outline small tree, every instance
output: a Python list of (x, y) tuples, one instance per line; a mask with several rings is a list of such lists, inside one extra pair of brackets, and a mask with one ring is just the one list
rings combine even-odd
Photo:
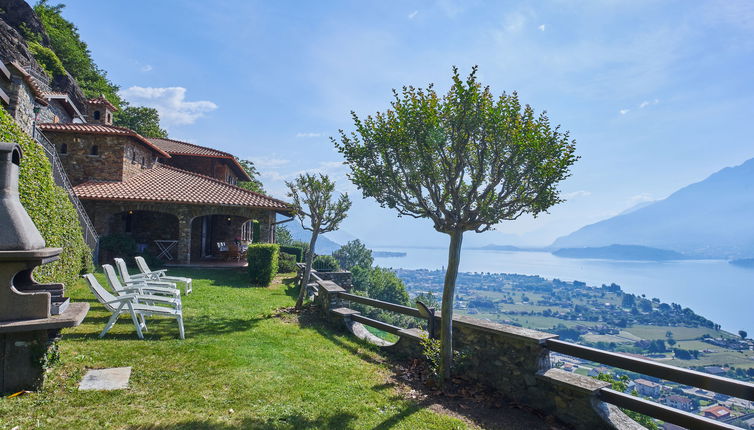
[(250, 181), (239, 181), (237, 185), (242, 188), (259, 193), (265, 193), (262, 182), (259, 178), (259, 173), (252, 161), (243, 159), (236, 157), (236, 160), (251, 179)]
[(743, 339), (746, 339), (748, 335), (748, 333), (744, 330), (739, 330), (738, 332), (739, 336)]
[[(300, 309), (303, 304), (310, 276), (316, 242), (319, 235), (336, 230), (345, 217), (352, 203), (346, 194), (341, 194), (337, 200), (332, 199), (335, 185), (327, 175), (300, 174), (293, 182), (286, 181), (289, 191), (288, 195), (293, 201), (293, 207), (297, 214), (304, 229), (312, 232), (308, 251), (306, 255), (306, 264), (300, 292), (296, 304), (296, 309)], [(308, 219), (309, 225), (304, 222)]]
[(342, 246), (332, 254), (338, 261), (342, 269), (350, 270), (355, 266), (360, 266), (366, 268), (372, 267), (373, 262), (372, 251), (365, 246), (360, 240), (355, 239)]
[(158, 138), (165, 138), (169, 135), (166, 130), (160, 128), (160, 119), (158, 111), (154, 108), (129, 106), (115, 113), (114, 118), (114, 125), (125, 127), (134, 131), (145, 137)]
[(545, 113), (536, 116), (531, 106), (521, 106), (516, 93), (495, 98), (487, 87), (483, 88), (476, 78), (475, 66), (465, 82), (459, 75), (457, 68), (453, 68), (453, 85), (445, 97), (438, 97), (431, 84), (426, 90), (405, 86), (401, 94), (395, 91), (391, 110), (361, 119), (352, 111), (356, 131), (349, 136), (341, 130), (339, 142), (332, 139), (351, 169), (350, 179), (361, 189), (365, 197), (372, 197), (382, 206), (394, 209), (402, 216), (431, 219), (437, 231), (450, 235), (449, 253), (442, 300), (442, 325), (441, 332), (442, 354), (441, 376), (447, 381), (452, 365), (452, 309), (463, 235), (465, 231), (485, 232), (503, 220), (514, 220), (526, 212), (535, 216), (561, 201), (556, 185), (568, 176), (569, 167), (575, 162), (575, 143), (557, 127), (552, 128)]
[(292, 245), (294, 241), (291, 233), (286, 227), (282, 225), (275, 226), (275, 242), (282, 246), (287, 246)]

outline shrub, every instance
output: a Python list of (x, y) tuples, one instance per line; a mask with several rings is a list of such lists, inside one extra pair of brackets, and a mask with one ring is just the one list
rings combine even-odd
[(137, 249), (137, 243), (131, 236), (124, 234), (113, 234), (100, 237), (100, 250), (104, 255), (102, 260), (109, 260), (112, 258), (122, 258), (130, 261), (131, 257), (135, 256)]
[(43, 237), (48, 247), (62, 247), (63, 251), (57, 261), (38, 267), (33, 273), (38, 282), (58, 282), (70, 285), (75, 282), (81, 272), (90, 270), (92, 266), (90, 250), (84, 241), (76, 210), (68, 198), (67, 192), (53, 183), (51, 166), (43, 150), (38, 144), (25, 134), (5, 110), (0, 107), (0, 141), (15, 142), (22, 146), (23, 156), (20, 167), (19, 186), (20, 200)]
[(61, 61), (54, 51), (36, 42), (28, 42), (28, 47), (32, 54), (50, 78), (54, 78), (56, 76), (62, 76), (67, 73)]
[(298, 269), (296, 265), (296, 258), (293, 254), (281, 252), (279, 255), (278, 266), (278, 273), (287, 273), (296, 272)]
[(279, 245), (275, 244), (263, 243), (261, 244), (249, 244), (247, 256), (249, 272), (251, 284), (262, 286), (268, 286), (277, 273), (279, 253)]
[(293, 255), (295, 259), (295, 262), (303, 262), (304, 250), (301, 246), (290, 245), (288, 246), (280, 246), (280, 251), (281, 253)]
[(314, 259), (313, 264), (313, 268), (318, 271), (336, 271), (340, 269), (338, 262), (335, 258), (330, 255), (319, 255)]

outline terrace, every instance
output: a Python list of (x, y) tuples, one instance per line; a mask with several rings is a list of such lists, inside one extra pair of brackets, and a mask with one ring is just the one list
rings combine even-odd
[[(394, 368), (375, 348), (344, 331), (327, 327), (313, 314), (296, 315), (278, 311), (294, 304), (293, 275), (279, 276), (269, 288), (249, 288), (247, 270), (226, 268), (217, 270), (171, 269), (172, 274), (194, 278), (194, 293), (183, 298), (187, 340), (179, 341), (174, 321), (153, 319), (145, 341), (137, 340), (131, 320), (123, 317), (103, 340), (97, 337), (109, 315), (81, 281), (65, 289), (74, 301), (92, 303), (89, 314), (81, 326), (67, 330), (59, 344), (61, 361), (50, 369), (42, 390), (0, 401), (0, 420), (3, 428), (65, 428), (88, 429), (115, 428), (140, 429), (266, 428), (281, 429), (326, 428), (416, 429), (421, 428), (453, 429), (466, 428), (551, 428), (542, 417), (506, 405), (492, 409), (458, 400), (438, 403), (433, 398), (413, 393), (395, 378)], [(78, 391), (78, 384), (87, 369), (131, 366), (132, 370), (129, 388), (117, 391)]]

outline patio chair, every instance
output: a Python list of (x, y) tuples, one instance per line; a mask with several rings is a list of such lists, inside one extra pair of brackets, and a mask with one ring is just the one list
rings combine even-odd
[(172, 287), (156, 286), (151, 286), (144, 282), (124, 285), (119, 281), (116, 275), (115, 270), (110, 264), (104, 264), (102, 267), (104, 271), (108, 285), (119, 295), (134, 293), (145, 295), (162, 295), (172, 297), (180, 303), (180, 290), (176, 288), (174, 283)]
[(178, 290), (180, 296), (180, 291), (174, 282), (159, 281), (151, 279), (147, 276), (141, 273), (133, 275), (129, 274), (128, 268), (125, 262), (122, 258), (114, 258), (119, 276), (122, 283), (126, 285), (126, 287), (136, 284), (146, 284), (147, 288), (156, 287), (170, 288), (171, 289)]
[(137, 266), (142, 274), (156, 281), (173, 282), (179, 282), (185, 284), (184, 291), (186, 295), (192, 292), (192, 279), (185, 277), (168, 276), (165, 269), (161, 269), (153, 272), (148, 266), (144, 258), (140, 256), (136, 256), (135, 259)]
[[(163, 316), (176, 318), (178, 325), (180, 339), (185, 339), (185, 335), (180, 301), (166, 297), (143, 295), (136, 293), (125, 294), (116, 297), (104, 288), (91, 273), (83, 276), (87, 281), (91, 290), (99, 302), (112, 314), (105, 327), (98, 337), (102, 338), (112, 327), (121, 314), (130, 314), (139, 339), (143, 339), (143, 331), (147, 331), (145, 317), (152, 316)], [(165, 303), (169, 306), (158, 306), (141, 303), (146, 300), (152, 303)]]

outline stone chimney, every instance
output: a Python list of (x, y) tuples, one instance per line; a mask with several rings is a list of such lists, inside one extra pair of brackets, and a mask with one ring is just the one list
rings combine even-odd
[(87, 100), (88, 108), (88, 115), (87, 122), (95, 124), (112, 125), (113, 119), (113, 113), (119, 110), (105, 98), (104, 93), (99, 97)]

